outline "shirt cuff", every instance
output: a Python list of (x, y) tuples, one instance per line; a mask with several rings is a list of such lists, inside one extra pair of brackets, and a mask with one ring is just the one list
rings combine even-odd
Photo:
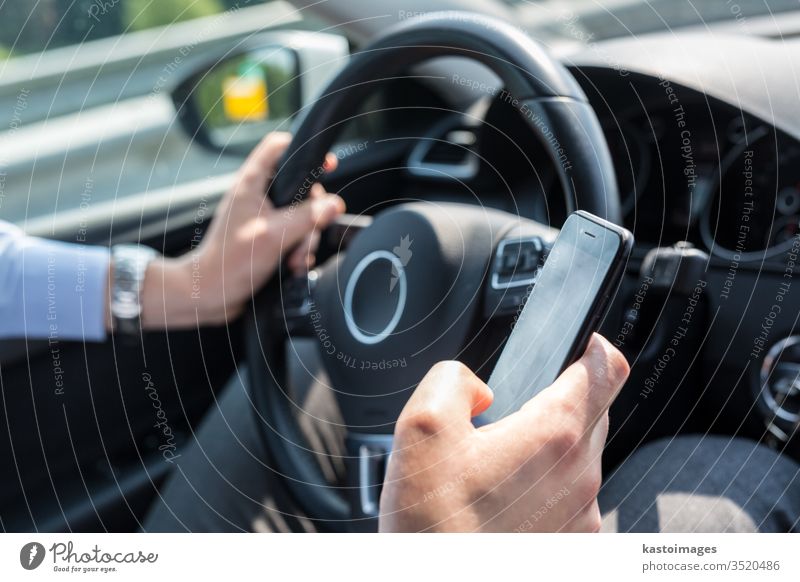
[(109, 264), (109, 250), (103, 247), (65, 243), (27, 236), (22, 242), (22, 275), (19, 281), (21, 287), (17, 296), (22, 303), (21, 310), (24, 315), (24, 335), (29, 338), (38, 337), (52, 339), (102, 341), (106, 336), (105, 306)]

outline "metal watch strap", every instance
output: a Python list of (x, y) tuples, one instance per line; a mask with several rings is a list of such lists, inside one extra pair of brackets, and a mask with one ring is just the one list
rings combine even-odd
[(113, 272), (111, 287), (111, 299), (110, 310), (115, 331), (127, 335), (140, 334), (140, 318), (142, 309), (140, 297), (147, 265), (159, 254), (154, 250), (145, 246), (126, 244), (112, 246), (111, 253)]

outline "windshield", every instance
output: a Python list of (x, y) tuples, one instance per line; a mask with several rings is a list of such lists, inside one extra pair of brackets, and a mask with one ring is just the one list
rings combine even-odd
[(629, 36), (726, 21), (744, 23), (748, 18), (799, 10), (800, 6), (796, 0), (567, 0), (491, 0), (496, 3), (515, 12), (518, 21), (528, 28), (534, 29), (543, 27), (560, 36), (572, 35), (566, 29), (578, 23), (595, 41), (611, 38)]
[[(267, 3), (272, 0), (40, 0), (34, 3), (13, 0), (0, 1), (0, 59), (24, 55), (195, 19)], [(780, 13), (800, 8), (796, 0), (612, 0), (471, 0), (464, 3), (463, 8), (480, 10), (480, 6), (494, 4), (513, 13), (516, 21), (531, 29), (544, 28), (557, 35), (565, 35), (565, 14), (573, 20), (569, 26), (574, 28), (576, 21), (594, 40), (598, 40), (723, 21), (743, 20), (749, 17)], [(454, 7), (452, 2), (431, 0), (426, 9), (435, 10)], [(376, 6), (385, 11), (397, 8), (397, 0), (379, 0)]]

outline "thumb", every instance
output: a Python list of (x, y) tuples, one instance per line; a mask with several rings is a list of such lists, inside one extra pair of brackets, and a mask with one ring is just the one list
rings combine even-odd
[(321, 230), (328, 226), (333, 220), (345, 210), (345, 202), (337, 195), (330, 194), (321, 197), (308, 199), (301, 203), (275, 209), (274, 227), (281, 233), (282, 252), (285, 253), (291, 250), (309, 234), (315, 230)]
[(630, 369), (625, 357), (604, 338), (596, 332), (591, 338), (582, 357), (570, 366), (548, 387), (524, 405), (521, 410), (506, 418), (514, 418), (529, 425), (541, 411), (541, 407), (556, 404), (561, 412), (568, 412), (569, 420), (582, 434), (586, 434), (605, 414), (627, 379)]
[(583, 422), (587, 428), (594, 425), (607, 411), (628, 378), (630, 369), (626, 359), (606, 338), (595, 333), (591, 338), (582, 357), (566, 369), (553, 384), (544, 391), (553, 394), (561, 393), (571, 409), (574, 417)]
[(397, 432), (415, 439), (445, 434), (463, 433), (474, 429), (470, 419), (484, 411), (491, 405), (493, 397), (492, 390), (467, 367), (458, 361), (438, 362), (426, 375), (410, 398), (398, 420)]

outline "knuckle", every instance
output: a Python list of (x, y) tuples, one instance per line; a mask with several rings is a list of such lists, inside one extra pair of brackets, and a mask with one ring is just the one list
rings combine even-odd
[(456, 360), (446, 360), (437, 362), (431, 369), (431, 371), (437, 374), (445, 374), (452, 377), (464, 377), (471, 374), (471, 373), (468, 367), (462, 363)]
[(287, 146), (291, 141), (293, 136), (290, 132), (286, 131), (273, 131), (268, 134), (267, 138), (271, 143), (275, 143), (282, 146)]
[(580, 431), (571, 426), (560, 428), (556, 434), (551, 438), (550, 442), (552, 453), (557, 461), (568, 461), (574, 458), (577, 454), (581, 439)]
[(502, 486), (497, 480), (479, 478), (472, 481), (466, 489), (467, 500), (469, 505), (488, 509), (491, 513), (500, 513), (508, 508), (508, 500), (505, 498)]
[(567, 420), (571, 418), (575, 414), (577, 407), (575, 400), (571, 398), (568, 398), (564, 395), (558, 395), (554, 404), (555, 409), (560, 418)]
[(429, 372), (423, 380), (427, 388), (435, 387), (437, 384), (444, 383), (451, 385), (457, 385), (466, 389), (474, 384), (477, 378), (467, 366), (460, 362), (455, 360), (440, 361), (433, 365)]
[(436, 410), (429, 408), (424, 409), (401, 415), (396, 424), (396, 434), (404, 439), (408, 438), (412, 440), (434, 436), (441, 432), (445, 427), (445, 422), (441, 414)]
[(260, 173), (251, 168), (245, 167), (242, 171), (238, 179), (237, 192), (245, 192), (254, 189), (257, 185), (260, 179)]

